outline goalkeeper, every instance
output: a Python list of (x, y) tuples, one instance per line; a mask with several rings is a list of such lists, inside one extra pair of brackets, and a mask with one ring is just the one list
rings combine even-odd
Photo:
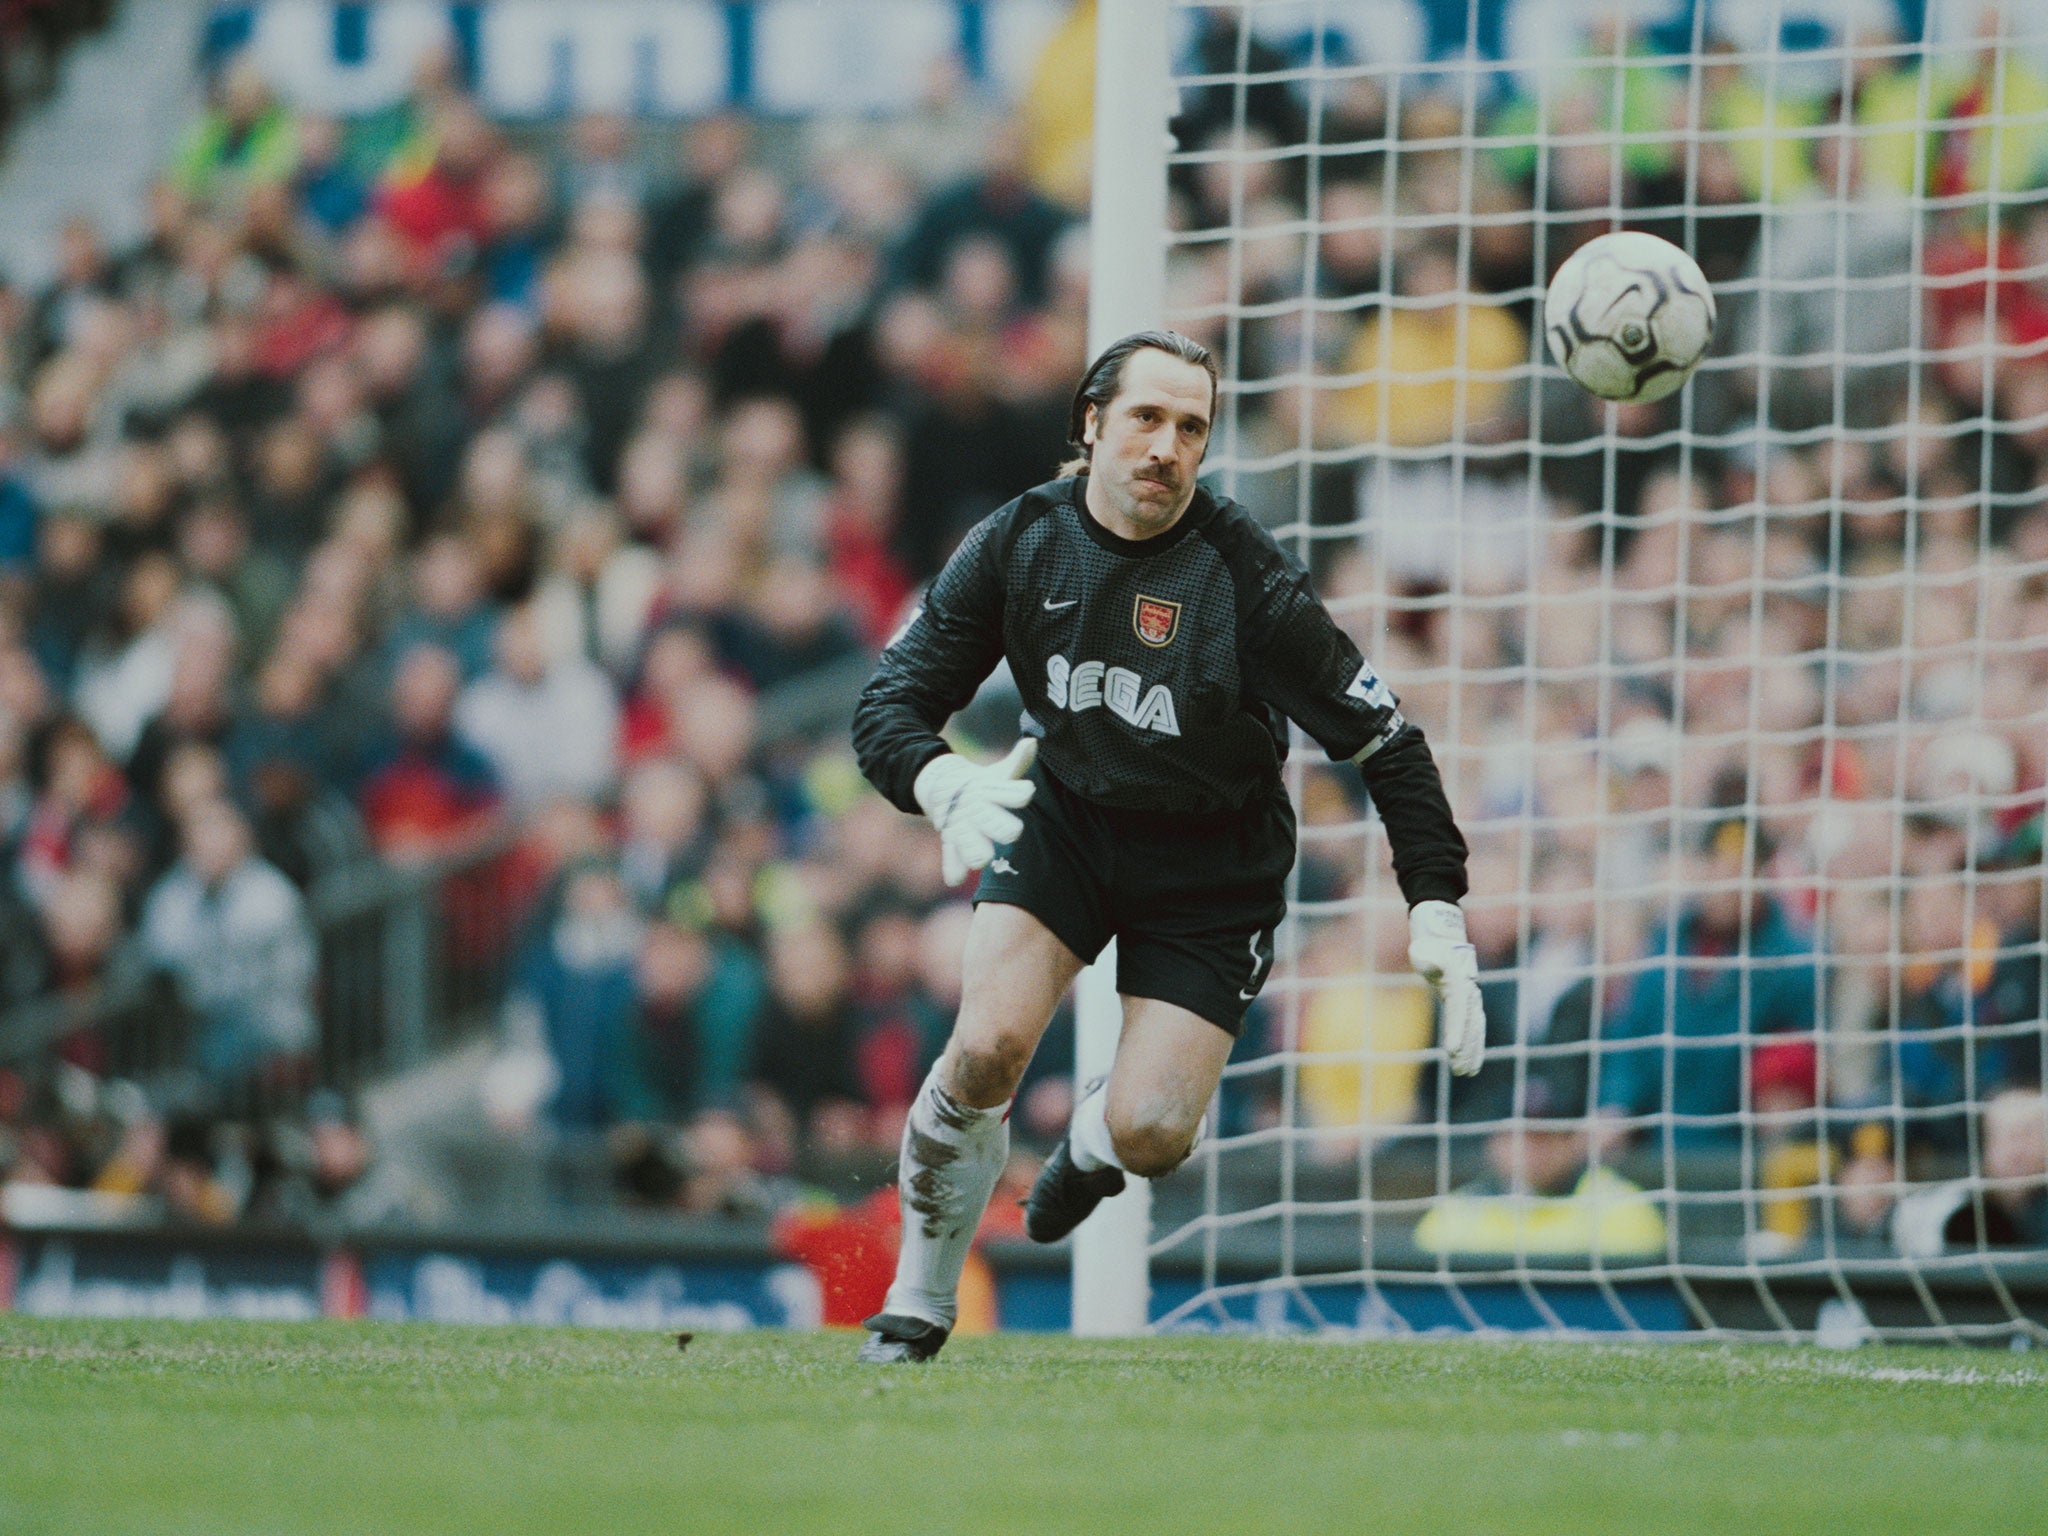
[[(1069, 1135), (1047, 1162), (1026, 1204), (1026, 1232), (1041, 1242), (1063, 1238), (1127, 1178), (1164, 1176), (1189, 1156), (1247, 1007), (1267, 978), (1297, 838), (1280, 771), (1291, 717), (1334, 758), (1356, 762), (1387, 829), (1398, 883), (1411, 908), (1410, 961), (1440, 996), (1442, 1045), (1453, 1073), (1477, 1072), (1486, 1028), (1461, 910), (1466, 854), (1424, 737), (1278, 547), (1244, 510), (1197, 485), (1213, 417), (1218, 375), (1208, 350), (1179, 333), (1151, 330), (1115, 342), (1088, 368), (1073, 402), (1068, 432), (1084, 458), (978, 523), (932, 584), (922, 607), (885, 650), (855, 712), (854, 741), (864, 772), (899, 809), (924, 812), (940, 833), (947, 882), (983, 869), (965, 952), (963, 1002), (949, 1042), (910, 1110), (901, 1156), (902, 1243), (894, 1283), (861, 1351), (863, 1360), (928, 1360), (944, 1343), (955, 1315), (955, 1289), (978, 1222), (1008, 1154), (1008, 1104), (1057, 1004), (1084, 965), (1115, 937), (1123, 1023), (1112, 1072), (1080, 1093)], [(936, 732), (1004, 659), (1024, 699), (1023, 737), (1001, 762), (983, 767), (952, 753)]]

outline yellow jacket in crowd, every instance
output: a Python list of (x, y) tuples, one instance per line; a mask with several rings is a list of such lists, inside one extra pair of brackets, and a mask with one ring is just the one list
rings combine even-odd
[(1661, 1212), (1636, 1184), (1607, 1168), (1588, 1168), (1570, 1193), (1558, 1196), (1456, 1191), (1437, 1200), (1418, 1225), (1415, 1236), (1418, 1246), (1435, 1253), (1562, 1255), (1641, 1256), (1663, 1252), (1667, 1233)]
[[(1504, 307), (1473, 299), (1427, 308), (1396, 308), (1367, 319), (1347, 349), (1341, 368), (1368, 376), (1336, 396), (1329, 407), (1330, 425), (1346, 442), (1381, 442), (1381, 394), (1385, 395), (1385, 441), (1396, 446), (1425, 446), (1450, 441), (1461, 426), (1469, 433), (1504, 405), (1516, 368), (1528, 362), (1528, 340), (1521, 325)], [(1462, 391), (1464, 412), (1462, 424), (1457, 416)]]

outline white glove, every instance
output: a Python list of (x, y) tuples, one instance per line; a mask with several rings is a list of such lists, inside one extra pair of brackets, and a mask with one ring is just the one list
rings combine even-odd
[(1440, 1041), (1453, 1075), (1472, 1076), (1481, 1069), (1487, 1025), (1477, 978), (1476, 951), (1467, 938), (1463, 912), (1453, 903), (1432, 900), (1419, 903), (1410, 911), (1411, 935), (1409, 958), (1412, 969), (1428, 983), (1440, 1003)]
[(913, 785), (913, 795), (942, 838), (942, 875), (947, 886), (958, 885), (972, 871), (984, 868), (993, 857), (996, 844), (1012, 842), (1021, 834), (1023, 823), (1013, 812), (1029, 803), (1037, 787), (1025, 777), (1035, 758), (1037, 738), (1025, 737), (998, 763), (982, 766), (952, 752), (934, 759), (920, 771)]

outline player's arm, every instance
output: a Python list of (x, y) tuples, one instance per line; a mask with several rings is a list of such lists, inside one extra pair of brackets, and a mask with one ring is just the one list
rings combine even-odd
[(1249, 681), (1257, 693), (1301, 726), (1333, 759), (1356, 763), (1386, 829), (1398, 885), (1410, 906), (1410, 963), (1435, 991), (1442, 1005), (1442, 1041), (1454, 1074), (1477, 1073), (1483, 1054), (1485, 1019), (1477, 982), (1476, 956), (1457, 903), (1467, 893), (1466, 850), (1422, 729), (1403, 717), (1395, 697), (1311, 590), (1306, 577), (1261, 535), (1255, 568), (1239, 570), (1240, 627)]
[(1453, 817), (1436, 764), (1421, 728), (1403, 717), (1396, 698), (1311, 590), (1307, 578), (1264, 539), (1256, 592), (1240, 594), (1240, 628), (1248, 681), (1258, 695), (1300, 725), (1335, 760), (1356, 764), (1386, 828), (1398, 885), (1411, 907), (1431, 902), (1454, 904), (1465, 895), (1467, 849)]
[(937, 733), (970, 699), (1002, 654), (1003, 577), (998, 549), (1006, 514), (998, 512), (973, 529), (928, 589), (921, 607), (885, 648), (856, 706), (852, 735), (863, 774), (900, 810), (925, 814), (941, 834), (946, 883), (955, 884), (987, 863), (997, 843), (1013, 840), (1022, 829), (1014, 811), (1028, 802), (1036, 787), (1025, 778), (1037, 745), (1027, 737), (998, 764), (981, 766), (953, 753)]

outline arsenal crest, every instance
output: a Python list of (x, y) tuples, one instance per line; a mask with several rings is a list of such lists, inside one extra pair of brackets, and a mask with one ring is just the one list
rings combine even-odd
[(1134, 630), (1142, 642), (1153, 647), (1162, 647), (1169, 643), (1175, 632), (1181, 604), (1142, 595), (1136, 597), (1134, 615)]

